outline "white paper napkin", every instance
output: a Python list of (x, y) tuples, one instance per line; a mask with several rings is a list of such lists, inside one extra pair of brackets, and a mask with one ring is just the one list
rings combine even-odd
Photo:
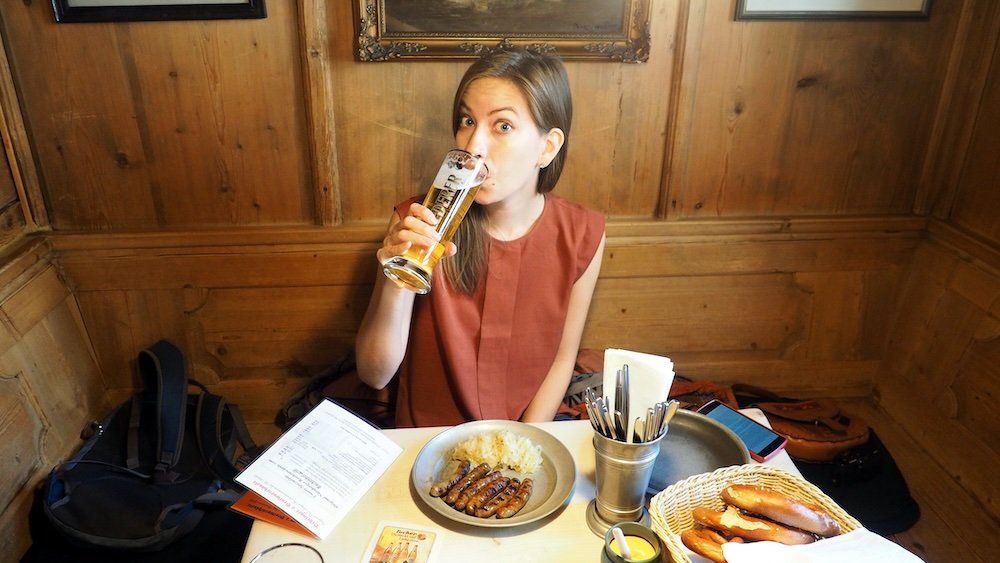
[(635, 418), (645, 419), (647, 409), (659, 402), (667, 400), (674, 374), (672, 361), (667, 357), (620, 349), (605, 349), (603, 376), (603, 391), (612, 410), (615, 403), (616, 386), (616, 374), (627, 363), (629, 367), (629, 392), (630, 418), (627, 422), (627, 436), (632, 436)]
[(768, 541), (744, 543), (723, 543), (723, 552), (728, 563), (758, 563), (763, 561), (774, 563), (923, 563), (920, 558), (898, 545), (866, 529), (862, 528), (857, 530), (810, 544), (790, 546)]

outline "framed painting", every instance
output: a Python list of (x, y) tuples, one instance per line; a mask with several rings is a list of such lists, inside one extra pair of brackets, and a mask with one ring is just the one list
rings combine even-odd
[(795, 19), (799, 20), (818, 19), (899, 18), (925, 18), (929, 17), (931, 0), (737, 0), (736, 20)]
[(136, 21), (188, 20), (209, 19), (246, 19), (266, 17), (265, 0), (51, 0), (56, 23)]
[(475, 58), (489, 51), (517, 46), (535, 50), (557, 52), (563, 59), (586, 59), (633, 63), (648, 61), (650, 46), (650, 0), (355, 0), (356, 59), (365, 62), (401, 60), (460, 59)]

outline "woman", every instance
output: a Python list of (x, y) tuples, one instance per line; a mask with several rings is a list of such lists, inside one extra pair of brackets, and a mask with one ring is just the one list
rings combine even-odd
[[(572, 114), (571, 96), (565, 70), (557, 58), (517, 49), (490, 54), (469, 66), (457, 90), (452, 113), (456, 146), (484, 158), (490, 171), (461, 227), (434, 273), (433, 290), (422, 297), (396, 286), (379, 272), (372, 297), (358, 334), (356, 350), (359, 378), (379, 390), (399, 374), (396, 414), (397, 427), (451, 425), (477, 419), (552, 420), (559, 409), (570, 380), (602, 258), (604, 243), (604, 218), (599, 214), (550, 194), (562, 172)], [(437, 241), (433, 214), (415, 198), (397, 206), (376, 259), (382, 264), (414, 245), (430, 247)]]

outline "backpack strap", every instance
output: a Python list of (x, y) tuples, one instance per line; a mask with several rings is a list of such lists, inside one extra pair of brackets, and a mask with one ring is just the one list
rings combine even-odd
[(237, 445), (241, 446), (246, 454), (256, 456), (259, 450), (251, 435), (239, 408), (234, 404), (227, 404), (223, 397), (207, 392), (202, 392), (198, 400), (198, 414), (196, 419), (198, 443), (203, 456), (216, 475), (228, 485), (235, 485), (234, 479), (241, 469), (234, 461)]
[[(187, 379), (184, 355), (177, 346), (166, 340), (162, 340), (139, 353), (137, 362), (146, 395), (156, 397), (157, 436), (155, 473), (162, 474), (171, 469), (179, 460), (183, 443), (185, 415), (187, 403)], [(135, 452), (136, 463), (138, 459), (138, 428), (134, 427), (135, 432), (130, 428), (127, 445), (130, 463)], [(136, 401), (132, 403), (132, 418), (135, 418)]]

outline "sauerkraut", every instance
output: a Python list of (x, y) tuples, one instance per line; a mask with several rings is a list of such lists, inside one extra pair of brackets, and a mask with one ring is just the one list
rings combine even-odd
[(524, 474), (534, 473), (542, 464), (541, 447), (534, 444), (527, 438), (506, 430), (482, 434), (474, 436), (458, 444), (452, 454), (455, 459), (470, 460), (474, 466), (485, 462), (494, 468), (498, 466), (505, 467)]

